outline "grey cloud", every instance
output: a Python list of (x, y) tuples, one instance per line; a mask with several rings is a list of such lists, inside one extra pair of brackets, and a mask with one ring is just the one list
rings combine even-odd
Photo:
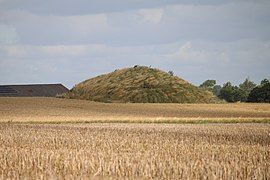
[(0, 44), (12, 44), (16, 42), (17, 40), (17, 35), (16, 28), (15, 28), (12, 26), (4, 24), (0, 24)]
[(150, 0), (146, 1), (142, 0), (113, 0), (115, 1), (107, 0), (76, 0), (78, 1), (70, 0), (57, 0), (59, 1), (49, 0), (45, 1), (39, 0), (23, 0), (25, 1), (17, 0), (4, 0), (1, 5), (2, 5), (2, 9), (19, 9), (28, 11), (35, 14), (48, 15), (72, 15), (91, 14), (104, 13), (104, 12), (108, 13), (112, 12), (125, 11), (143, 8), (150, 8), (159, 7), (170, 4), (177, 4), (180, 2), (177, 0), (167, 0), (166, 2), (161, 0)]
[(20, 43), (31, 44), (69, 44), (76, 43), (74, 44), (82, 43), (86, 43), (90, 41), (96, 37), (101, 37), (102, 33), (107, 32), (107, 16), (103, 14), (92, 15), (72, 16), (39, 16), (23, 11), (12, 11), (4, 14), (0, 19), (2, 22), (12, 24), (16, 29)]
[[(44, 15), (75, 15), (88, 14), (107, 13), (132, 10), (144, 8), (156, 8), (165, 6), (170, 5), (181, 4), (206, 5), (213, 4), (213, 5), (229, 3), (230, 2), (235, 2), (232, 0), (209, 0), (205, 1), (197, 0), (165, 0), (167, 1), (159, 0), (113, 0), (115, 1), (107, 0), (57, 0), (58, 1), (52, 0), (45, 0), (47, 1), (39, 0), (2, 0), (1, 4), (0, 9), (7, 10), (7, 9), (12, 10), (23, 10), (28, 11), (35, 14)], [(243, 0), (239, 0), (239, 2)]]
[(27, 44), (76, 44), (99, 43), (105, 43), (123, 45), (137, 45), (186, 41), (196, 39), (207, 39), (213, 41), (233, 41), (241, 39), (254, 39), (269, 40), (270, 24), (270, 11), (269, 13), (270, 3), (250, 3), (232, 3), (216, 5), (167, 5), (161, 8), (155, 9), (163, 12), (162, 16), (159, 22), (153, 23), (146, 21), (141, 11), (152, 13), (154, 9), (143, 9), (121, 12), (88, 15), (66, 16), (57, 16), (53, 15), (45, 16), (41, 16), (22, 11), (12, 11), (3, 13), (0, 18), (0, 22), (11, 24), (16, 30), (19, 42)]

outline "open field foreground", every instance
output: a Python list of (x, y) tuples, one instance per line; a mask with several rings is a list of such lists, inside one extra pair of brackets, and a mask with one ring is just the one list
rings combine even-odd
[(43, 123), (48, 122), (61, 123), (72, 122), (76, 123), (87, 122), (146, 122), (150, 123), (153, 122), (160, 123), (164, 122), (169, 123), (175, 123), (220, 122), (270, 122), (270, 104), (245, 104), (241, 103), (231, 104), (148, 104), (126, 103), (100, 103), (82, 100), (61, 99), (53, 98), (44, 98), (0, 97), (0, 122), (4, 123), (8, 122), (19, 123), (29, 123), (38, 122)]
[(91, 178), (100, 179), (146, 179), (265, 179), (270, 179), (270, 124), (184, 124), (96, 124), (0, 124), (0, 179), (87, 179)]

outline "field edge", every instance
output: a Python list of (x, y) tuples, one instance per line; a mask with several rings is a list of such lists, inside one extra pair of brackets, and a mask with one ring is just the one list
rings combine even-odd
[(243, 123), (270, 123), (270, 119), (266, 118), (258, 119), (240, 119), (234, 118), (236, 119), (178, 119), (158, 120), (129, 120), (79, 120), (73, 120), (75, 121), (69, 120), (62, 120), (64, 121), (59, 120), (55, 120), (49, 121), (50, 120), (38, 121), (32, 121), (34, 120), (26, 121), (15, 121), (11, 120), (5, 121), (0, 121), (0, 124), (79, 124), (104, 123), (110, 124), (111, 123), (117, 123), (144, 124), (209, 124), (213, 123), (218, 124), (218, 123), (222, 124)]

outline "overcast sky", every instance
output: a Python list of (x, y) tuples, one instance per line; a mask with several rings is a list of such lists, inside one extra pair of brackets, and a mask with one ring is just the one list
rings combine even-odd
[(270, 0), (264, 0), (119, 0), (0, 0), (0, 84), (51, 83), (62, 83), (70, 88), (74, 85), (86, 79), (122, 68), (137, 65), (151, 66), (166, 71), (172, 71), (177, 75), (197, 86), (207, 79), (216, 79), (219, 85), (229, 81), (236, 85), (242, 82), (248, 77), (258, 84), (262, 79), (270, 77)]

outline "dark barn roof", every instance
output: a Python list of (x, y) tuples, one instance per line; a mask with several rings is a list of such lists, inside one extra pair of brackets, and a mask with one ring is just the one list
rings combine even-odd
[(0, 96), (7, 96), (26, 97), (35, 97), (39, 96), (44, 97), (54, 97), (58, 94), (66, 93), (68, 90), (66, 87), (61, 84), (33, 84), (29, 85), (0, 85)]

